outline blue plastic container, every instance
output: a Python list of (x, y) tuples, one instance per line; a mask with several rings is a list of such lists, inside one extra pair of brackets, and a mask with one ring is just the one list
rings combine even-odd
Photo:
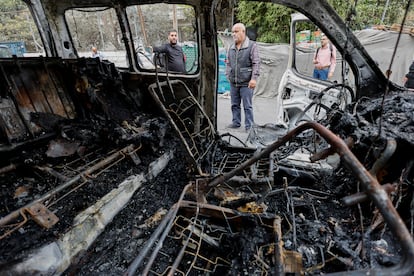
[(18, 57), (23, 57), (26, 52), (25, 43), (22, 41), (18, 41), (16, 42), (0, 42), (0, 45), (4, 45), (8, 47), (11, 50), (12, 54), (17, 56)]
[(230, 91), (230, 84), (227, 79), (225, 73), (226, 69), (226, 65), (225, 61), (226, 57), (226, 52), (224, 48), (219, 48), (219, 70), (218, 87), (217, 92), (220, 94)]

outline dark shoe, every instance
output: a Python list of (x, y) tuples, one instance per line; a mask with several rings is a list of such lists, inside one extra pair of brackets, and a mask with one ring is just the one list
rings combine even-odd
[(226, 127), (229, 128), (235, 129), (240, 127), (240, 125), (232, 124), (231, 124)]
[(246, 132), (249, 132), (251, 129), (251, 127), (245, 127)]

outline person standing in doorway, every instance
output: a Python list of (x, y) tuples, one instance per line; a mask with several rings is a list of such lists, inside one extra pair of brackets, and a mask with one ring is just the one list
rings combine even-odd
[(254, 123), (253, 108), (252, 102), (254, 90), (256, 86), (257, 80), (260, 74), (260, 59), (257, 44), (246, 36), (246, 28), (244, 24), (240, 23), (236, 23), (232, 28), (232, 35), (234, 42), (230, 47), (227, 53), (226, 66), (226, 76), (230, 83), (231, 108), (232, 114), (232, 122), (227, 128), (239, 128), (241, 125), (241, 101), (243, 104), (245, 119), (245, 129), (250, 130)]
[(327, 80), (332, 78), (336, 65), (336, 48), (331, 44), (326, 36), (323, 33), (321, 36), (321, 47), (317, 48), (316, 52), (314, 56), (313, 63), (315, 67), (314, 69), (313, 76), (314, 78), (322, 80)]
[(153, 48), (154, 53), (162, 53), (166, 54), (167, 58), (167, 67), (168, 71), (171, 71), (181, 73), (185, 73), (186, 69), (185, 64), (186, 58), (181, 46), (178, 45), (178, 34), (176, 30), (170, 30), (168, 36), (169, 43)]
[(409, 70), (407, 74), (405, 75), (403, 79), (404, 87), (411, 89), (414, 89), (414, 61), (413, 61), (409, 68)]

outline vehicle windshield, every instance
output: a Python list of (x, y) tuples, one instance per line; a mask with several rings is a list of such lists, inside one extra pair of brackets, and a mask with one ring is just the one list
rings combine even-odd
[[(178, 41), (177, 43), (182, 49), (186, 58), (185, 63), (186, 73), (190, 74), (196, 72), (198, 68), (198, 52), (196, 36), (194, 10), (191, 6), (185, 5), (162, 4), (137, 5), (128, 6), (126, 10), (130, 29), (131, 27), (131, 40), (136, 54), (136, 58), (132, 58), (132, 62), (135, 63), (138, 70), (155, 70), (153, 48), (168, 42), (168, 32), (172, 30), (177, 30)], [(114, 8), (84, 8), (82, 9), (71, 9), (66, 11), (65, 18), (67, 23), (79, 57), (92, 57), (92, 48), (95, 47), (101, 57), (112, 62), (118, 67), (130, 67), (124, 42), (122, 38), (122, 31)], [(164, 66), (162, 61), (156, 64), (159, 68)]]

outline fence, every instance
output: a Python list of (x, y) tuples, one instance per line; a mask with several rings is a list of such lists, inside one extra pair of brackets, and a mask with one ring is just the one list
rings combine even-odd
[(18, 41), (16, 42), (0, 42), (0, 45), (4, 45), (8, 47), (11, 51), (13, 55), (15, 55), (19, 57), (23, 57), (26, 52), (25, 43), (22, 41)]
[(197, 45), (183, 45), (182, 48), (184, 53), (186, 57), (186, 71), (189, 73), (193, 73), (197, 70), (198, 64), (197, 55), (198, 57), (198, 50)]

